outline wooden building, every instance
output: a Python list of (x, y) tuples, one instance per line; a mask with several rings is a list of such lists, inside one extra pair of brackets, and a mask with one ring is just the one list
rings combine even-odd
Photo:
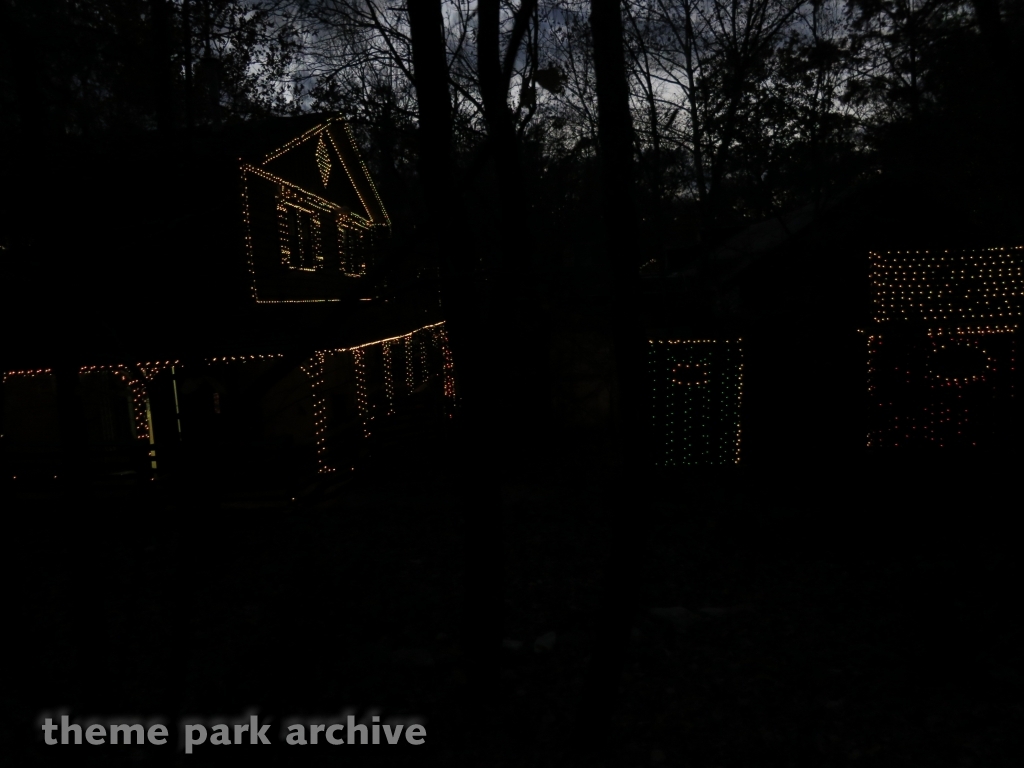
[(1021, 247), (948, 251), (896, 251), (870, 254), (872, 316), (867, 337), (870, 410), (867, 446), (878, 449), (905, 447), (964, 448), (985, 447), (996, 441), (1014, 402), (1017, 326), (1021, 313), (1021, 297), (1024, 293), (1024, 262)]
[(9, 337), (3, 354), (3, 451), (13, 475), (55, 475), (70, 462), (101, 472), (144, 472), (195, 463), (214, 468), (292, 467), (327, 472), (350, 464), (367, 446), (366, 438), (415, 413), (441, 414), (454, 403), (454, 375), (434, 281), (404, 278), (394, 268), (390, 220), (347, 122), (337, 117), (313, 116), (273, 121), (169, 139), (155, 135), (105, 142), (67, 141), (30, 171), (4, 225), (4, 306)]
[[(742, 426), (742, 457), (757, 464), (833, 467), (859, 462), (866, 457), (932, 455), (933, 449), (999, 452), (1018, 439), (1020, 368), (1016, 361), (1024, 282), (1024, 249), (1014, 246), (1018, 231), (1008, 224), (1004, 231), (970, 223), (963, 209), (913, 184), (879, 178), (857, 183), (822, 204), (814, 204), (747, 227), (722, 243), (675, 253), (669, 276), (650, 280), (646, 323), (663, 346), (652, 349), (652, 415), (665, 462), (723, 463)], [(702, 361), (702, 350), (721, 352)], [(742, 370), (742, 408), (738, 411)]]

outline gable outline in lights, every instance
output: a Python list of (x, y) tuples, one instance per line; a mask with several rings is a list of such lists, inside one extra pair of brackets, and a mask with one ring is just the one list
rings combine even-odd
[[(253, 241), (249, 186), (253, 176), (277, 185), (278, 232), (281, 239), (281, 257), (283, 265), (296, 270), (314, 272), (324, 266), (322, 236), (323, 226), (329, 222), (338, 228), (339, 247), (343, 274), (354, 278), (365, 273), (366, 263), (354, 245), (376, 230), (389, 230), (391, 222), (359, 151), (350, 126), (340, 116), (328, 120), (304, 133), (265, 157), (260, 165), (241, 163), (243, 216), (247, 262), (251, 283), (251, 296), (256, 303), (318, 303), (341, 300), (337, 298), (282, 299), (260, 299), (257, 283), (256, 264)], [(363, 213), (358, 213), (283, 178), (269, 170), (268, 164), (313, 139), (317, 141), (314, 157), (321, 180), (326, 188), (333, 166), (327, 144), (332, 148), (363, 208)], [(303, 224), (295, 222), (293, 234), (290, 216), (298, 222), (300, 217), (309, 217), (309, 241), (305, 242)], [(343, 130), (345, 138), (335, 137), (336, 127)], [(297, 245), (298, 253), (293, 254), (292, 241)]]

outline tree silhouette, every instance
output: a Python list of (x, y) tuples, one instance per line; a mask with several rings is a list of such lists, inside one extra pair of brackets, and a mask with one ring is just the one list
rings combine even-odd
[[(479, 731), (480, 719), (492, 714), (498, 702), (498, 659), (501, 637), (503, 559), (500, 531), (500, 496), (497, 477), (498, 442), (493, 391), (497, 377), (493, 340), (494, 314), (486, 307), (485, 283), (480, 279), (478, 255), (474, 251), (451, 244), (443, 210), (428, 218), (423, 244), (427, 262), (438, 265), (441, 272), (442, 301), (445, 308), (453, 356), (458, 361), (461, 392), (453, 459), (458, 482), (457, 505), (464, 533), (464, 601), (462, 643), (468, 671), (467, 714)], [(447, 207), (458, 207), (459, 195), (452, 172), (452, 114), (440, 2), (410, 3), (409, 19), (414, 79), (419, 107), (419, 162), (423, 193), (429, 200)]]
[(578, 725), (583, 744), (599, 745), (608, 731), (639, 591), (643, 544), (649, 517), (648, 485), (650, 478), (641, 410), (645, 366), (639, 299), (639, 270), (637, 242), (639, 219), (635, 201), (634, 139), (623, 40), (622, 10), (618, 0), (592, 0), (591, 15), (597, 95), (598, 148), (601, 171), (601, 196), (608, 254), (613, 276), (612, 314), (616, 395), (614, 406), (617, 461), (605, 496), (610, 518), (610, 558), (604, 576), (604, 602), (593, 657), (584, 690)]

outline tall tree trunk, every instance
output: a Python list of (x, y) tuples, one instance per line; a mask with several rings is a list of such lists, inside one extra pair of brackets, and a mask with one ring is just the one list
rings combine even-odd
[[(520, 160), (520, 142), (516, 132), (515, 119), (508, 103), (509, 88), (514, 62), (528, 29), (530, 19), (537, 7), (537, 0), (523, 0), (515, 14), (509, 44), (503, 58), (500, 49), (500, 0), (482, 0), (478, 5), (478, 73), (487, 131), (487, 142), (495, 171), (497, 207), (490, 212), (490, 218), (481, 229), (487, 233), (486, 252), (494, 262), (488, 266), (488, 310), (500, 345), (515, 359), (534, 356), (532, 352), (544, 331), (538, 314), (529, 304), (531, 289), (529, 281), (533, 274), (530, 250), (523, 245), (531, 239), (530, 203), (525, 194)], [(499, 376), (495, 383), (503, 390), (496, 393), (503, 404), (506, 423), (515, 424), (520, 432), (535, 433), (533, 420), (543, 411), (545, 388), (538, 387), (512, 392), (512, 379)], [(507, 231), (510, 216), (514, 216), (518, 237), (509, 237)], [(538, 371), (538, 378), (544, 380), (542, 372)], [(537, 363), (543, 365), (546, 357)]]
[(168, 0), (151, 0), (152, 29), (153, 43), (151, 55), (152, 76), (152, 84), (155, 103), (155, 112), (158, 130), (165, 134), (174, 128), (173, 81), (171, 69), (172, 48), (172, 11)]
[(707, 196), (707, 186), (704, 155), (704, 142), (701, 117), (699, 112), (698, 95), (694, 57), (694, 33), (692, 21), (693, 10), (689, 0), (682, 0), (680, 10), (686, 15), (682, 33), (673, 21), (664, 0), (659, 0), (659, 6), (662, 11), (662, 19), (674, 36), (684, 55), (684, 70), (686, 81), (687, 112), (690, 118), (692, 137), (692, 155), (699, 202), (703, 204)]
[(419, 107), (419, 167), (428, 215), (423, 236), (428, 259), (441, 266), (443, 303), (461, 391), (460, 406), (455, 425), (456, 439), (454, 460), (465, 541), (465, 604), (462, 637), (470, 688), (466, 697), (467, 717), (478, 721), (467, 733), (484, 733), (478, 726), (497, 706), (503, 598), (503, 555), (500, 532), (501, 504), (495, 462), (494, 413), (491, 389), (496, 381), (493, 343), (484, 320), (482, 287), (477, 280), (478, 252), (463, 247), (448, 226), (449, 211), (458, 207), (458, 193), (452, 173), (452, 111), (440, 1), (419, 0), (408, 5), (415, 85)]
[(999, 0), (972, 0), (975, 18), (983, 41), (989, 56), (1001, 78), (1005, 78), (1010, 98), (1015, 101), (1018, 109), (1024, 104), (1024, 79), (1020, 75), (1020, 70), (1014, 71), (1013, 40), (1009, 32), (1007, 23), (1003, 20)]
[(192, 44), (191, 5), (190, 0), (182, 0), (183, 47), (184, 59), (185, 99), (185, 119), (186, 127), (190, 132), (194, 125), (194, 102)]
[(499, 194), (507, 200), (508, 192), (507, 185), (518, 183), (518, 170), (516, 146), (512, 116), (507, 104), (508, 84), (503, 77), (499, 40), (500, 20), (500, 0), (481, 0), (478, 4), (478, 73), (488, 135), (487, 139), (499, 178)]
[(694, 168), (698, 185), (698, 200), (703, 203), (707, 196), (707, 185), (705, 173), (704, 148), (704, 140), (701, 117), (699, 113), (698, 93), (693, 58), (694, 35), (691, 15), (693, 14), (688, 2), (684, 7), (687, 15), (685, 25), (686, 45), (684, 46), (685, 64), (688, 92), (688, 104), (690, 108)]
[(592, 664), (585, 685), (580, 721), (584, 743), (601, 744), (606, 742), (639, 593), (649, 504), (646, 498), (648, 474), (640, 406), (643, 389), (644, 347), (639, 301), (638, 215), (634, 196), (633, 131), (624, 58), (622, 20), (619, 0), (591, 0), (591, 16), (598, 108), (598, 139), (602, 181), (602, 203), (613, 281), (613, 312), (616, 385), (615, 428), (619, 453), (606, 498), (610, 506), (610, 558), (604, 577), (604, 608), (596, 640)]
[(491, 219), (482, 223), (481, 231), (486, 233), (482, 257), (486, 260), (484, 268), (487, 275), (488, 300), (484, 309), (488, 314), (489, 324), (502, 335), (499, 344), (508, 341), (499, 328), (508, 311), (510, 287), (507, 280), (515, 273), (510, 267), (515, 255), (515, 242), (503, 234), (498, 217), (521, 203), (518, 151), (512, 118), (507, 102), (508, 84), (504, 81), (500, 56), (500, 0), (481, 0), (478, 4), (478, 74), (487, 130), (487, 146), (494, 166), (496, 186), (497, 210), (484, 215)]
[(972, 0), (975, 18), (982, 38), (985, 42), (988, 54), (1000, 69), (1005, 70), (1011, 65), (1011, 42), (1002, 19), (999, 0)]
[(655, 211), (657, 212), (659, 224), (664, 200), (664, 187), (659, 120), (649, 52), (644, 36), (635, 16), (630, 10), (627, 3), (624, 9), (635, 37), (637, 50), (632, 53), (633, 62), (643, 79), (644, 93), (651, 133), (651, 181)]

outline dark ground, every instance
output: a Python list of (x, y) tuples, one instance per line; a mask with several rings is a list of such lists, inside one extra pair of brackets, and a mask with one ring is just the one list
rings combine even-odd
[[(89, 491), (15, 487), (5, 508), (9, 600), (6, 665), (16, 684), (3, 686), (3, 733), (13, 765), (284, 764), (535, 766), (1016, 766), (1024, 753), (1018, 546), (1013, 519), (1020, 514), (1019, 471), (993, 462), (930, 464), (914, 470), (880, 462), (839, 467), (721, 467), (666, 476), (657, 490), (646, 577), (615, 722), (599, 759), (585, 759), (567, 737), (600, 610), (599, 576), (608, 544), (602, 468), (565, 454), (506, 469), (503, 513), (507, 546), (506, 638), (502, 672), (507, 708), (502, 729), (473, 738), (458, 729), (468, 709), (459, 647), (461, 533), (455, 510), (458, 490), (440, 432), (379, 457), (341, 486), (292, 499), (286, 487), (208, 489), (170, 480)], [(252, 707), (272, 718), (271, 739), (280, 744), (279, 723), (287, 714), (324, 714), (329, 723), (350, 706), (363, 716), (372, 707), (428, 725), (424, 746), (199, 747), (189, 757), (176, 750), (178, 715), (237, 715)], [(79, 722), (91, 715), (162, 715), (172, 728), (165, 747), (22, 746), (39, 735), (37, 716), (63, 707)]]

